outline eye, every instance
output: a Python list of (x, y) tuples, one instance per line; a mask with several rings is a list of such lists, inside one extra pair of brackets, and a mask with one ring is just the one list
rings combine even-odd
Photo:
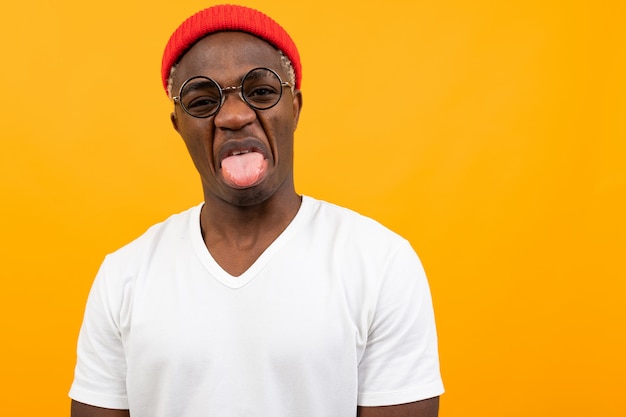
[(248, 103), (257, 108), (262, 109), (269, 108), (276, 104), (280, 98), (282, 93), (282, 88), (279, 77), (271, 70), (264, 68), (258, 68), (251, 71), (245, 76), (242, 84), (243, 94)]
[(252, 88), (248, 89), (245, 93), (248, 98), (252, 100), (274, 100), (279, 93), (274, 87), (270, 86), (255, 86)]
[(219, 102), (219, 98), (210, 96), (201, 96), (197, 97), (189, 98), (186, 97), (184, 101), (185, 107), (189, 109), (193, 109), (210, 108), (217, 106)]
[(220, 90), (216, 83), (212, 80), (204, 77), (194, 77), (184, 84), (181, 93), (181, 103), (190, 114), (197, 116), (204, 117), (212, 113), (219, 106), (221, 98)]

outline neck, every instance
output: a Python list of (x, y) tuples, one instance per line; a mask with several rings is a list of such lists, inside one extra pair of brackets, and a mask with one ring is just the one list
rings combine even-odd
[(205, 197), (205, 203), (202, 209), (200, 220), (203, 234), (208, 247), (214, 241), (228, 242), (234, 244), (259, 240), (266, 240), (269, 236), (272, 242), (284, 230), (297, 214), (301, 204), (301, 197), (293, 189), (291, 192), (285, 193), (279, 191), (268, 199), (260, 203), (252, 205), (237, 205), (218, 199)]
[(238, 276), (245, 272), (258, 258), (278, 237), (287, 227), (296, 215), (301, 204), (301, 197), (294, 191), (285, 197), (272, 196), (268, 201), (252, 206), (235, 206), (224, 201), (206, 200), (201, 213), (200, 220), (205, 244), (212, 256), (223, 269), (234, 276)]

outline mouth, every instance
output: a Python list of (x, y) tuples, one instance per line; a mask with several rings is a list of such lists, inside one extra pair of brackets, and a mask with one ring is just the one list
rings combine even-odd
[(229, 157), (243, 155), (253, 152), (261, 153), (260, 150), (256, 149), (244, 149), (242, 150), (237, 150), (229, 151), (222, 160), (229, 158)]
[(241, 141), (231, 141), (227, 143), (220, 149), (219, 156), (219, 165), (223, 179), (228, 184), (234, 188), (248, 188), (259, 184), (267, 175), (269, 164), (267, 153), (264, 146), (255, 140), (245, 140)]
[(243, 155), (251, 153), (258, 153), (263, 156), (264, 159), (269, 159), (268, 153), (265, 145), (256, 139), (245, 139), (243, 140), (232, 140), (225, 143), (218, 151), (218, 167), (221, 168), (224, 160), (230, 157)]

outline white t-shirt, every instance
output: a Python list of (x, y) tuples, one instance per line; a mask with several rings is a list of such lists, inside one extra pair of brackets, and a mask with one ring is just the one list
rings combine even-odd
[(407, 241), (374, 221), (343, 208), (304, 196), (302, 206), (293, 221), (244, 274), (235, 278), (224, 271), (209, 254), (200, 232), (200, 205), (152, 227), (144, 235), (105, 258), (92, 287), (78, 343), (78, 358), (70, 397), (79, 402), (107, 408), (130, 409), (132, 417), (354, 417), (357, 405), (370, 406), (400, 404), (438, 396), (444, 391), (439, 370), (436, 332), (428, 284), (420, 262)]

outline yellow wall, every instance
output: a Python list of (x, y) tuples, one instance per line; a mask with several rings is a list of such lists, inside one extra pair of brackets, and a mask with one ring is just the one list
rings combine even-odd
[[(626, 69), (623, 1), (425, 1), (250, 0), (243, 3), (266, 11), (289, 29), (299, 46), (304, 64), (304, 112), (297, 134), (297, 184), (300, 192), (345, 205), (372, 216), (409, 238), (421, 256), (430, 278), (439, 327), (443, 374), (448, 392), (443, 396), (440, 416), (626, 416), (626, 309), (622, 304), (626, 289)], [(73, 376), (75, 342), (87, 293), (102, 257), (141, 233), (151, 224), (200, 201), (200, 186), (181, 141), (168, 124), (170, 105), (160, 87), (159, 68), (163, 45), (181, 20), (210, 3), (192, 0), (87, 2), (74, 0), (24, 1), (3, 5), (0, 119), (1, 263), (0, 313), (2, 377), (2, 416), (67, 416), (67, 391)]]

